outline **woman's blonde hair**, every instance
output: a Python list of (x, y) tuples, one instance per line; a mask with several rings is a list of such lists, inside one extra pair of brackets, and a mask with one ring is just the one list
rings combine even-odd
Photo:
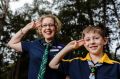
[[(56, 34), (58, 34), (60, 32), (62, 25), (61, 21), (54, 15), (50, 14), (45, 14), (47, 15), (43, 15), (37, 20), (42, 23), (42, 22), (44, 18), (48, 18), (49, 17), (53, 19), (55, 24), (56, 30)], [(40, 26), (40, 29), (37, 29), (37, 32), (39, 36), (42, 36), (41, 29), (42, 26)]]

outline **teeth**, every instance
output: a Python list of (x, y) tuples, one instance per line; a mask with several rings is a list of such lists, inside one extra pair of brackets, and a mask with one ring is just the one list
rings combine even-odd
[(49, 33), (51, 32), (47, 32), (45, 33)]
[(98, 47), (96, 46), (93, 46), (89, 48), (93, 49), (96, 49)]
[(45, 32), (48, 33), (52, 33), (49, 31)]

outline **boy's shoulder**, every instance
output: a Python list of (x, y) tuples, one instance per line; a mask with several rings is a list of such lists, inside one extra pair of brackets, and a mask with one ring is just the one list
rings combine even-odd
[(63, 62), (67, 62), (78, 61), (84, 61), (84, 58), (80, 57), (73, 57), (75, 58), (66, 59), (62, 59)]
[(120, 64), (120, 62), (119, 62), (115, 60), (111, 60), (113, 59), (110, 60), (114, 63), (112, 64)]

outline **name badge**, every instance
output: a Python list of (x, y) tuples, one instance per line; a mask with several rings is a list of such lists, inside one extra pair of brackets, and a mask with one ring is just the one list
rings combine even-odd
[(50, 52), (58, 52), (60, 50), (58, 49), (50, 49)]
[(63, 47), (61, 46), (57, 46), (57, 48), (61, 49)]

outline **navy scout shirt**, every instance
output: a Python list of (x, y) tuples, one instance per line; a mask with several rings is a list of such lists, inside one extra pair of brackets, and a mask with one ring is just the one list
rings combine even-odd
[[(90, 70), (88, 63), (88, 61), (92, 60), (91, 59), (88, 53), (87, 56), (84, 58), (77, 57), (73, 59), (67, 60), (62, 60), (61, 64), (60, 64), (58, 69), (63, 73), (68, 74), (70, 77), (70, 79), (89, 79), (90, 73), (91, 73)], [(105, 53), (104, 56), (97, 62), (102, 64), (102, 65), (97, 67), (97, 72), (96, 70), (95, 76), (96, 78), (94, 79), (120, 79), (120, 63), (117, 62), (109, 59), (109, 58)]]
[[(39, 40), (31, 41), (32, 42), (28, 41), (30, 42), (26, 41), (22, 42), (22, 48), (23, 52), (27, 52), (29, 56), (29, 68), (28, 75), (28, 79), (37, 79), (38, 74), (40, 66), (41, 60), (42, 62), (42, 57), (45, 49), (45, 45), (44, 47), (45, 41), (42, 39), (37, 39)], [(63, 74), (56, 70), (50, 69), (48, 65), (51, 59), (65, 46), (59, 42), (55, 40), (52, 42), (52, 48), (51, 48), (49, 53), (48, 56), (48, 62), (46, 70), (45, 77), (44, 79), (65, 79)]]

